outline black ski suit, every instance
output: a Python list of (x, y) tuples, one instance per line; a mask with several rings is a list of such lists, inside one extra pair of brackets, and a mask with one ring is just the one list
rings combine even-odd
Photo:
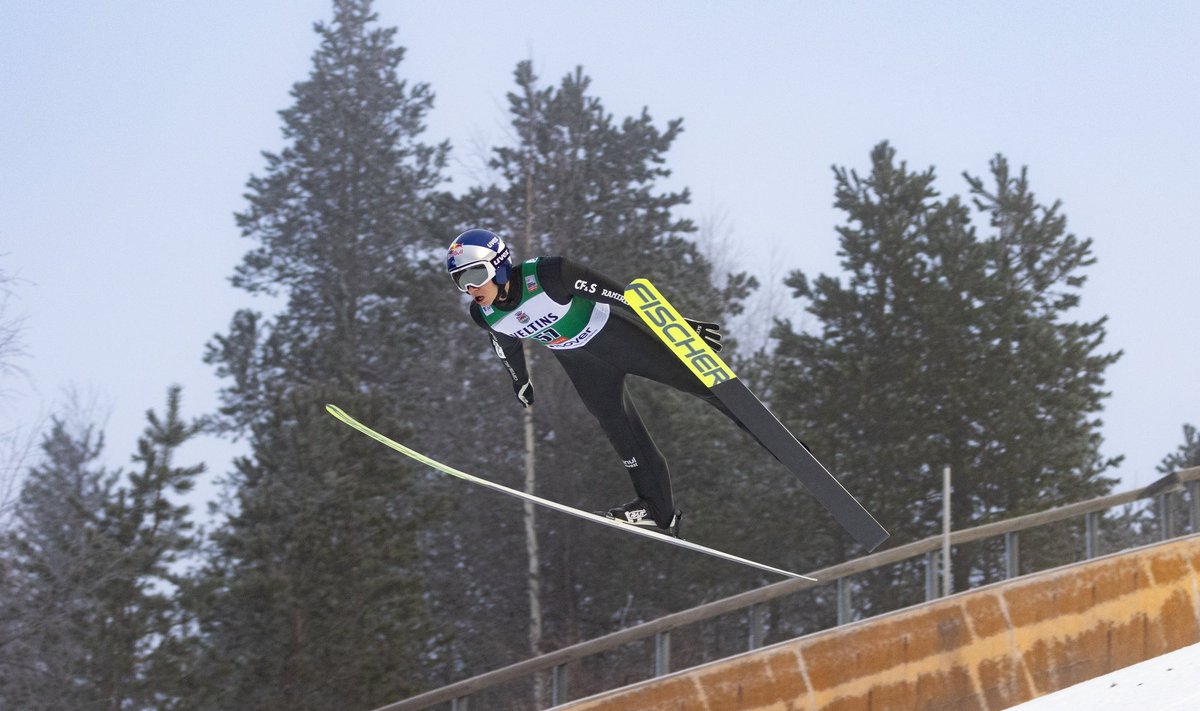
[[(646, 326), (625, 302), (622, 284), (561, 257), (546, 257), (528, 262), (523, 268), (532, 269), (541, 288), (556, 304), (568, 304), (574, 299), (585, 299), (611, 307), (607, 321), (582, 347), (551, 350), (566, 372), (589, 412), (596, 418), (630, 474), (637, 496), (647, 501), (657, 526), (668, 527), (675, 512), (667, 463), (647, 431), (626, 388), (625, 379), (628, 374), (644, 377), (706, 400), (741, 426), (740, 422)], [(520, 338), (493, 329), (479, 304), (471, 304), (472, 319), (489, 333), (497, 353), (503, 358), (517, 391), (529, 380)], [(487, 311), (493, 317), (516, 310), (522, 304), (525, 289), (518, 266), (513, 267), (505, 300), (494, 303)], [(531, 333), (526, 338), (544, 340)]]

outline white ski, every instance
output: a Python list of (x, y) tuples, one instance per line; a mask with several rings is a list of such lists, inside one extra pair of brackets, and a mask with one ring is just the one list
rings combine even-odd
[(674, 537), (641, 528), (599, 515), (591, 513), (517, 490), (472, 475), (441, 463), (392, 440), (357, 421), (335, 405), (327, 404), (326, 409), (334, 417), (358, 431), (415, 460), (449, 475), (557, 511), (626, 532), (642, 536), (661, 543), (667, 543), (729, 561), (783, 576), (817, 582), (814, 578), (767, 565)]

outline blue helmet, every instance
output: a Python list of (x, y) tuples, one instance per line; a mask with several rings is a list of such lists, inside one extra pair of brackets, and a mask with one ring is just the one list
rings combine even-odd
[(466, 291), (468, 286), (479, 287), (493, 279), (499, 286), (507, 283), (512, 265), (510, 251), (498, 235), (483, 229), (471, 229), (457, 236), (450, 245), (447, 260), (447, 270), (460, 291)]

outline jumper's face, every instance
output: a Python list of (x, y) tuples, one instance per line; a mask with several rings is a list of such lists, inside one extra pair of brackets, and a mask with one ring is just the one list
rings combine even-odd
[(480, 286), (467, 286), (466, 291), (476, 304), (482, 307), (487, 307), (493, 305), (499, 294), (499, 287), (494, 281), (489, 280)]

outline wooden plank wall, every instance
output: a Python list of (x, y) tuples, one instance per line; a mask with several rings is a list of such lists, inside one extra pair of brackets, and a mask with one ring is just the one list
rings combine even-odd
[(1200, 536), (1191, 536), (1001, 583), (816, 634), (557, 707), (569, 711), (869, 711), (998, 710), (1200, 641)]

